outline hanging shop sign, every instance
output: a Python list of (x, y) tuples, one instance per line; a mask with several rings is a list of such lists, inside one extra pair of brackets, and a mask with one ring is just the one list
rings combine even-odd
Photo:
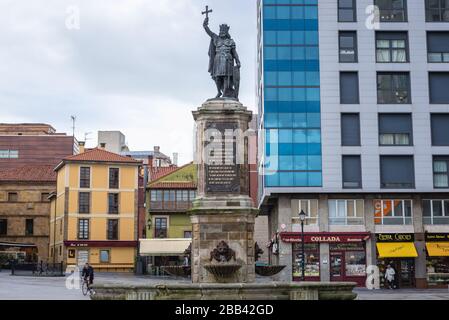
[[(320, 233), (304, 233), (304, 243), (340, 243), (357, 242), (361, 242), (365, 241), (369, 239), (370, 235), (369, 233), (333, 233), (324, 232)], [(302, 242), (302, 234), (299, 232), (280, 232), (280, 237), (283, 242), (290, 243), (295, 243)]]

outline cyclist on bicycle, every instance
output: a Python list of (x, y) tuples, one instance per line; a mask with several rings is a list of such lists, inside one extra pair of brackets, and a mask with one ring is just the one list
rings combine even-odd
[(88, 283), (89, 287), (93, 284), (94, 276), (94, 271), (93, 267), (88, 264), (90, 263), (86, 263), (83, 268), (82, 272), (82, 276), (84, 280), (84, 281)]

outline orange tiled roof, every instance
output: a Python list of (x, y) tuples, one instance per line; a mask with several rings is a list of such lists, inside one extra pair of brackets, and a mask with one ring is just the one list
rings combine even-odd
[(27, 165), (17, 168), (0, 170), (0, 181), (15, 182), (56, 182), (56, 174), (52, 165)]
[(150, 188), (153, 189), (195, 189), (197, 188), (196, 183), (187, 181), (185, 182), (157, 182), (151, 185)]
[(83, 161), (104, 162), (132, 163), (137, 164), (142, 163), (142, 162), (131, 158), (107, 151), (103, 149), (97, 148), (88, 149), (84, 152), (76, 155), (69, 156), (63, 159), (63, 161)]

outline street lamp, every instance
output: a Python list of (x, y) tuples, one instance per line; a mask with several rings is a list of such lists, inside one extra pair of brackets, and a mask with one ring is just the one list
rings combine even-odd
[(306, 214), (302, 209), (301, 212), (299, 214), (299, 218), (301, 222), (301, 238), (302, 236), (301, 244), (302, 248), (301, 252), (302, 262), (301, 269), (302, 267), (302, 281), (305, 281), (305, 249), (304, 230), (304, 222), (306, 218)]

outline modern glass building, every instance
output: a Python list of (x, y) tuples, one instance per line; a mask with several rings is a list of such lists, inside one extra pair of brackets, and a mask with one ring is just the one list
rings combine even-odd
[(260, 82), (261, 100), (259, 113), (263, 118), (263, 126), (265, 130), (264, 156), (272, 165), (266, 167), (266, 172), (264, 185), (273, 187), (306, 186), (321, 186), (321, 142), (320, 119), (320, 76), (319, 71), (318, 16), (317, 0), (265, 0), (261, 6), (263, 13), (260, 17), (260, 35), (261, 43), (259, 57), (263, 67), (260, 74)]
[[(270, 263), (288, 266), (276, 276), (279, 281), (302, 280), (302, 262), (305, 266), (305, 280), (340, 281), (354, 281), (363, 287), (368, 265), (379, 268), (381, 285), (386, 264), (393, 265), (397, 273), (396, 284), (400, 287), (435, 287), (449, 283), (449, 0), (258, 0), (258, 98), (260, 123), (259, 146), (259, 206), (261, 213), (268, 216), (271, 245), (269, 252)], [(301, 210), (304, 214), (305, 253), (301, 244)]]

